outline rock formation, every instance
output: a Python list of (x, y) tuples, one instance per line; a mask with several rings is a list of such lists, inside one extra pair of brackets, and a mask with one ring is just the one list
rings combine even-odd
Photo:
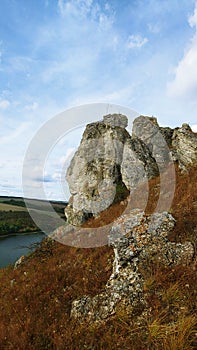
[[(69, 224), (79, 226), (91, 215), (97, 215), (113, 203), (118, 186), (124, 186), (131, 192), (141, 183), (159, 175), (171, 161), (177, 162), (180, 168), (186, 171), (188, 166), (197, 166), (197, 136), (192, 131), (189, 126), (185, 124), (180, 128), (175, 129), (159, 127), (157, 119), (141, 116), (135, 119), (133, 125), (132, 136), (126, 131), (128, 117), (117, 114), (104, 116), (103, 120), (86, 126), (80, 145), (72, 160), (67, 172), (67, 179), (72, 196), (68, 206), (65, 211)], [(141, 265), (146, 264), (147, 260), (152, 260), (156, 259), (166, 266), (172, 266), (178, 264), (188, 265), (193, 258), (195, 252), (191, 242), (179, 243), (169, 242), (168, 235), (175, 224), (175, 219), (167, 212), (154, 213), (148, 217), (141, 209), (126, 210), (109, 228), (108, 236), (108, 244), (114, 248), (114, 258), (113, 271), (103, 291), (94, 297), (86, 296), (72, 302), (71, 317), (92, 322), (104, 320), (115, 313), (118, 307), (122, 307), (131, 313), (137, 308), (142, 310), (146, 305), (144, 294), (144, 281), (140, 269)]]
[(161, 171), (166, 165), (166, 164), (170, 159), (169, 147), (171, 146), (172, 140), (173, 129), (167, 128), (160, 128), (158, 124), (157, 119), (153, 117), (140, 116), (134, 120), (133, 124), (132, 135), (134, 138), (136, 137), (143, 141), (150, 151), (152, 155), (155, 159)]
[(173, 161), (178, 163), (181, 169), (186, 170), (188, 165), (197, 166), (197, 135), (192, 132), (189, 126), (185, 124), (180, 128), (172, 129), (168, 127), (159, 127), (157, 119), (153, 117), (140, 116), (134, 120), (133, 124), (132, 137), (126, 129), (128, 122), (127, 117), (121, 114), (105, 115), (102, 121), (89, 124), (85, 130), (79, 147), (73, 158), (67, 171), (66, 177), (70, 190), (72, 196), (65, 211), (68, 223), (79, 226), (91, 216), (97, 216), (101, 212), (109, 207), (114, 201), (116, 197), (117, 189), (125, 187), (131, 192), (136, 189), (137, 185), (148, 180), (164, 171), (167, 164)]
[(73, 158), (67, 171), (66, 177), (72, 196), (66, 209), (65, 213), (68, 222), (74, 225), (81, 225), (90, 215), (97, 215), (111, 205), (116, 197), (117, 187), (126, 186), (128, 190), (134, 189), (141, 180), (149, 179), (153, 176), (158, 175), (158, 167), (147, 146), (140, 140), (136, 138), (133, 140), (125, 128), (128, 123), (127, 117), (123, 115), (115, 114), (104, 116), (103, 121), (87, 125), (85, 130), (79, 147)]
[(179, 128), (175, 129), (172, 138), (172, 145), (173, 149), (172, 153), (173, 155), (173, 159), (179, 163), (180, 168), (184, 170), (185, 171), (187, 171), (187, 167), (192, 166), (197, 166), (197, 134), (193, 133), (189, 125), (187, 124), (183, 124), (181, 128)]
[[(75, 214), (82, 210), (81, 221), (80, 223), (84, 221), (89, 214), (93, 214), (96, 215), (110, 206), (113, 202), (116, 192), (116, 185), (121, 182), (120, 163), (121, 165), (124, 144), (125, 140), (130, 137), (127, 131), (122, 126), (116, 126), (117, 124), (121, 125), (121, 118), (116, 118), (114, 123), (110, 119), (105, 117), (105, 121), (94, 123), (87, 125), (78, 150), (75, 154), (67, 171), (67, 179), (71, 193), (73, 197), (67, 209), (66, 207), (66, 214), (68, 221), (72, 222), (72, 217), (68, 214), (73, 210)], [(123, 123), (124, 127), (127, 123)]]
[(185, 244), (169, 242), (167, 238), (168, 233), (175, 225), (174, 217), (166, 212), (160, 213), (156, 213), (150, 216), (145, 216), (143, 211), (136, 209), (127, 214), (122, 216), (115, 221), (109, 235), (109, 244), (114, 248), (114, 257), (113, 272), (106, 285), (105, 290), (101, 293), (93, 297), (85, 296), (78, 300), (76, 300), (72, 303), (71, 316), (80, 319), (80, 321), (89, 321), (91, 322), (104, 320), (115, 313), (118, 307), (124, 308), (125, 312), (132, 313), (137, 308), (142, 310), (146, 305), (144, 298), (143, 290), (144, 281), (140, 271), (140, 264), (144, 264), (150, 259), (157, 257), (164, 265), (189, 264), (193, 258), (194, 252), (193, 245), (189, 242), (183, 243)]
[(155, 160), (152, 155), (148, 147), (144, 143), (144, 142), (137, 138), (130, 138), (126, 140), (124, 146), (121, 167), (121, 171), (122, 179), (127, 188), (131, 191), (135, 189), (138, 184), (159, 174), (158, 167)]
[(170, 159), (175, 162), (178, 162), (179, 167), (186, 172), (188, 166), (197, 166), (197, 134), (193, 133), (189, 125), (188, 124), (184, 124), (179, 128), (172, 129), (168, 127), (161, 127), (159, 126), (156, 118), (150, 117), (140, 116), (134, 120), (132, 133), (133, 137), (137, 137), (144, 142), (151, 152), (152, 156), (156, 159), (157, 164), (161, 170), (166, 164)]

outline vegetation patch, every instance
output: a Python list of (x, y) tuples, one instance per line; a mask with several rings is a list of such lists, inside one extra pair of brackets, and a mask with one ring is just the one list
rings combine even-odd
[[(113, 252), (108, 246), (92, 249), (86, 249), (74, 248), (62, 245), (47, 238), (37, 248), (24, 262), (19, 268), (14, 270), (11, 266), (0, 271), (0, 349), (57, 350), (76, 350), (81, 349), (98, 350), (102, 349), (117, 350), (195, 350), (197, 345), (196, 340), (196, 306), (197, 294), (196, 289), (197, 281), (195, 260), (188, 266), (181, 265), (164, 267), (160, 262), (153, 257), (142, 263), (139, 270), (144, 279), (144, 291), (147, 305), (142, 314), (137, 309), (135, 313), (127, 312), (121, 307), (113, 317), (100, 324), (84, 324), (70, 318), (71, 303), (85, 295), (94, 296), (102, 291), (112, 272)], [(191, 169), (188, 174), (181, 174), (177, 168), (176, 173), (176, 190), (171, 209), (172, 214), (176, 219), (176, 226), (170, 235), (170, 239), (177, 242), (190, 240), (195, 243), (197, 226), (195, 209), (196, 195), (196, 171)], [(121, 215), (123, 204), (116, 203), (98, 218), (98, 225), (109, 220), (116, 215)], [(147, 212), (154, 209), (159, 190), (159, 178), (151, 179), (149, 194), (151, 198)], [(93, 225), (93, 219), (88, 223)], [(137, 199), (133, 196), (133, 201)]]

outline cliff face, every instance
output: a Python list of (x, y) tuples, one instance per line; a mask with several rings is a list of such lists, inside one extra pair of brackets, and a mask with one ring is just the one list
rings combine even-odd
[(175, 129), (159, 127), (157, 119), (143, 116), (136, 118), (133, 123), (132, 137), (126, 129), (128, 121), (126, 116), (118, 114), (104, 116), (103, 120), (98, 122), (87, 125), (79, 147), (72, 160), (67, 172), (66, 177), (70, 190), (72, 196), (65, 211), (68, 223), (79, 226), (91, 216), (97, 216), (101, 212), (109, 207), (114, 201), (119, 188), (125, 188), (131, 192), (136, 189), (139, 184), (159, 175), (165, 168), (168, 163), (177, 161), (182, 170), (186, 171), (188, 166), (196, 166), (197, 162), (197, 135), (193, 133), (189, 126), (185, 124), (180, 128)]

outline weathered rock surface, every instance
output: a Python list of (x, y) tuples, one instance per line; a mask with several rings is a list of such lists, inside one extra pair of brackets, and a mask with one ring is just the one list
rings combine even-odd
[(197, 166), (197, 134), (193, 133), (189, 125), (184, 123), (181, 128), (172, 129), (168, 127), (160, 127), (158, 123), (156, 118), (150, 117), (140, 116), (134, 120), (132, 132), (133, 137), (137, 137), (145, 143), (148, 147), (152, 155), (155, 159), (160, 169), (160, 170), (171, 160), (178, 162), (179, 167), (186, 172), (188, 166)]
[(136, 138), (129, 138), (125, 143), (123, 151), (123, 156), (121, 166), (121, 171), (122, 179), (127, 188), (131, 191), (136, 188), (136, 185), (153, 177), (159, 175), (158, 167), (156, 163), (154, 158), (153, 158), (149, 149), (140, 139)]
[(161, 174), (169, 163), (173, 161), (178, 163), (180, 168), (186, 171), (187, 166), (197, 166), (197, 135), (192, 132), (189, 126), (185, 124), (180, 128), (173, 129), (166, 127), (159, 127), (157, 119), (153, 117), (140, 116), (134, 120), (133, 125), (132, 136), (131, 137), (125, 128), (128, 123), (127, 117), (120, 114), (110, 114), (103, 117), (103, 121), (89, 124), (85, 130), (79, 147), (73, 158), (67, 171), (66, 177), (72, 197), (65, 211), (68, 223), (79, 226), (85, 222), (89, 216), (97, 216), (101, 212), (109, 207), (115, 200), (118, 189), (125, 186), (131, 193), (141, 183)]
[(67, 171), (66, 177), (72, 197), (72, 200), (64, 211), (68, 222), (74, 225), (79, 225), (83, 223), (90, 214), (97, 215), (102, 211), (108, 208), (113, 202), (116, 195), (117, 186), (125, 185), (130, 190), (136, 187), (139, 182), (143, 179), (158, 175), (158, 171), (156, 163), (145, 144), (138, 139), (133, 140), (125, 128), (128, 122), (127, 117), (119, 114), (104, 116), (103, 121), (98, 122), (87, 125), (85, 130), (79, 147), (73, 158)]
[(149, 149), (152, 155), (155, 159), (157, 163), (161, 170), (165, 167), (167, 162), (169, 162), (170, 158), (169, 146), (171, 145), (171, 140), (173, 129), (169, 128), (160, 128), (156, 118), (152, 117), (140, 116), (133, 121), (132, 137), (137, 137), (144, 142)]
[(128, 125), (128, 120), (126, 116), (121, 114), (114, 114), (112, 115), (111, 114), (104, 116), (103, 119), (104, 124), (109, 125), (112, 127), (119, 127), (126, 128)]
[[(117, 126), (112, 126), (108, 116), (108, 123), (100, 122), (94, 123), (87, 125), (78, 150), (75, 154), (67, 171), (66, 177), (69, 185), (70, 191), (73, 197), (70, 206), (65, 211), (68, 221), (73, 224), (70, 210), (73, 208), (74, 214), (82, 210), (85, 217), (90, 213), (96, 215), (107, 208), (112, 204), (116, 194), (116, 187), (119, 182), (121, 182), (120, 165), (122, 161), (123, 148), (125, 140), (130, 137), (128, 133), (124, 128)], [(115, 123), (122, 124), (115, 117)], [(123, 124), (125, 125), (124, 121), (126, 117), (123, 117)]]
[(178, 162), (181, 168), (186, 171), (188, 166), (197, 166), (197, 134), (194, 134), (188, 124), (183, 124), (181, 128), (176, 128), (174, 131), (172, 138), (172, 145), (173, 149), (172, 153), (173, 155), (173, 159)]
[(114, 314), (118, 308), (122, 307), (125, 311), (132, 313), (136, 308), (141, 310), (146, 306), (143, 289), (144, 281), (140, 271), (140, 264), (145, 263), (149, 259), (156, 257), (165, 265), (190, 264), (194, 254), (194, 248), (190, 242), (176, 244), (168, 241), (167, 236), (169, 232), (175, 225), (174, 217), (166, 212), (160, 213), (156, 213), (150, 216), (145, 216), (144, 212), (136, 209), (127, 214), (122, 216), (115, 221), (113, 226), (109, 235), (109, 244), (114, 248), (114, 257), (113, 272), (106, 285), (105, 291), (93, 297), (85, 296), (78, 300), (76, 300), (72, 303), (71, 316), (80, 319), (80, 321), (101, 321)]

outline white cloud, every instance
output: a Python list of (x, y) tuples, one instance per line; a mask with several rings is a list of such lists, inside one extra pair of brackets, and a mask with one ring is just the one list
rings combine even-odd
[(193, 15), (189, 17), (188, 21), (191, 27), (197, 27), (197, 2), (194, 10), (194, 14)]
[(194, 13), (188, 20), (190, 26), (195, 28), (195, 33), (192, 38), (190, 44), (183, 57), (178, 64), (174, 71), (175, 76), (173, 80), (168, 84), (167, 91), (170, 96), (178, 97), (187, 96), (193, 97), (196, 96), (197, 88), (197, 2), (195, 8)]
[(77, 17), (79, 21), (83, 20), (83, 19), (88, 17), (92, 20), (96, 21), (101, 26), (99, 27), (106, 28), (108, 27), (113, 23), (114, 19), (114, 12), (110, 5), (106, 2), (103, 6), (98, 2), (94, 0), (58, 0), (58, 6), (60, 13), (63, 17), (70, 16)]
[(148, 41), (149, 40), (145, 37), (142, 37), (142, 36), (138, 34), (139, 35), (131, 35), (128, 37), (127, 44), (127, 48), (132, 49), (136, 48), (140, 48), (145, 45)]
[(27, 72), (31, 69), (35, 62), (31, 57), (25, 56), (12, 56), (8, 61), (8, 71), (12, 72), (14, 71), (23, 72)]
[(63, 0), (59, 0), (58, 3), (59, 9), (61, 14), (64, 16), (68, 14), (77, 15), (79, 14), (84, 16), (91, 12), (92, 4), (93, 0), (73, 0), (67, 1)]
[(61, 166), (62, 167), (71, 160), (76, 150), (76, 149), (72, 147), (72, 148), (67, 149), (66, 154), (66, 155), (60, 158), (59, 163)]
[(0, 109), (5, 109), (9, 107), (10, 106), (10, 102), (7, 100), (0, 100)]
[(29, 128), (30, 124), (30, 122), (22, 122), (18, 127), (9, 133), (5, 136), (2, 136), (0, 139), (0, 144), (9, 144), (16, 140), (22, 134)]
[(34, 102), (30, 104), (25, 106), (25, 110), (30, 111), (35, 111), (38, 107), (38, 103), (36, 102)]
[(148, 25), (148, 29), (151, 33), (156, 34), (158, 34), (161, 30), (161, 28), (159, 24), (157, 23), (149, 23)]
[(196, 125), (192, 125), (191, 127), (192, 131), (197, 132), (197, 123)]

